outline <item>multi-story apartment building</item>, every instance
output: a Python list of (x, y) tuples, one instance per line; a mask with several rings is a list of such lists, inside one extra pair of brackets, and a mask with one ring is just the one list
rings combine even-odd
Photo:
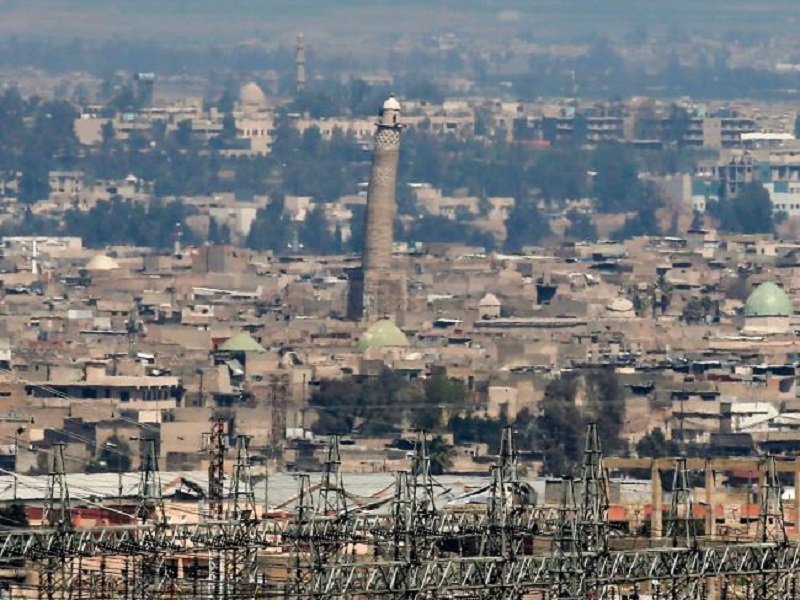
[(775, 211), (785, 213), (791, 216), (800, 216), (800, 146), (790, 145), (781, 148), (735, 152), (713, 167), (713, 178), (717, 185), (719, 197), (734, 198), (745, 184), (755, 181), (760, 182), (769, 193)]
[(681, 142), (685, 146), (718, 149), (742, 148), (742, 134), (756, 132), (756, 125), (753, 119), (742, 117), (733, 114), (729, 116), (710, 116), (700, 115), (689, 117)]

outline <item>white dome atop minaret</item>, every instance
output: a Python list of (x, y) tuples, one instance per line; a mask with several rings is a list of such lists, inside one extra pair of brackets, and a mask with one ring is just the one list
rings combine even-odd
[(399, 102), (393, 94), (383, 103), (383, 110), (400, 111), (401, 107)]

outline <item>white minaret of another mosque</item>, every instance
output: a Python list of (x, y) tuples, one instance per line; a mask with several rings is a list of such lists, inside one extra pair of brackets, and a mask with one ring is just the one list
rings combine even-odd
[(296, 53), (296, 92), (298, 93), (303, 92), (305, 88), (306, 78), (305, 42), (303, 34), (297, 34)]

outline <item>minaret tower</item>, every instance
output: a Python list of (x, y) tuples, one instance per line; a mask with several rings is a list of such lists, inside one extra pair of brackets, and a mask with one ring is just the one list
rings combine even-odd
[(305, 47), (305, 43), (303, 34), (298, 34), (297, 38), (296, 53), (296, 92), (300, 93), (304, 91), (306, 82), (306, 70)]
[(402, 322), (406, 303), (405, 277), (392, 268), (393, 228), (396, 206), (396, 186), (401, 134), (402, 127), (399, 122), (401, 104), (392, 96), (384, 102), (377, 127), (370, 180), (368, 191), (361, 273), (352, 273), (348, 311), (351, 317), (371, 321), (387, 316)]

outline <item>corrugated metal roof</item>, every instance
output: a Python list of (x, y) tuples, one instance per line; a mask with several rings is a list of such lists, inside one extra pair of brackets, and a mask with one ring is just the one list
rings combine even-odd
[[(120, 473), (67, 474), (66, 479), (71, 499), (77, 503), (86, 500), (97, 502), (106, 499), (118, 498), (121, 483), (123, 497), (136, 497), (139, 486), (139, 473)], [(372, 500), (389, 499), (393, 496), (395, 477), (393, 473), (348, 473), (343, 475), (344, 488), (349, 498), (356, 504), (370, 504)], [(444, 504), (485, 488), (490, 482), (489, 476), (473, 476), (443, 475), (435, 478), (434, 491)], [(208, 487), (208, 475), (206, 471), (173, 471), (160, 473), (162, 496), (168, 500), (180, 492), (192, 492), (192, 487), (206, 495)], [(297, 473), (277, 473), (269, 475), (267, 495), (270, 506), (281, 507), (291, 507), (300, 490)], [(23, 501), (38, 502), (45, 500), (48, 481), (48, 475), (32, 476), (17, 474), (16, 498)], [(0, 479), (0, 503), (14, 500), (14, 476), (4, 474)], [(265, 481), (262, 479), (253, 485), (257, 502), (262, 503), (265, 496)], [(320, 473), (311, 473), (312, 488), (317, 489), (321, 477)], [(541, 482), (531, 481), (533, 489), (542, 488)]]

